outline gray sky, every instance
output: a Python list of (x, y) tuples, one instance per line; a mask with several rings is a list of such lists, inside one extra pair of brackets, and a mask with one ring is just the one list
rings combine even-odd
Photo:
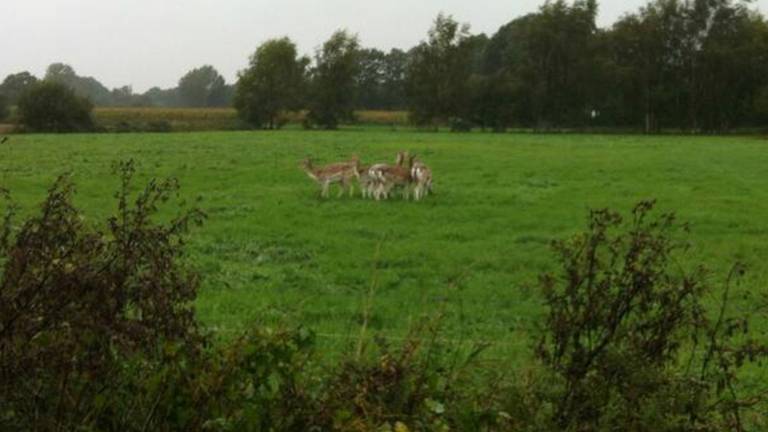
[[(237, 71), (245, 67), (249, 56), (261, 42), (267, 39), (286, 35), (295, 41), (303, 54), (310, 54), (336, 29), (345, 28), (359, 35), (362, 45), (388, 50), (393, 47), (410, 48), (423, 39), (435, 16), (442, 11), (470, 24), (472, 32), (492, 34), (503, 24), (518, 16), (536, 10), (543, 0), (501, 1), (497, 0), (133, 0), (0, 0), (0, 80), (11, 73), (27, 70), (41, 78), (49, 63), (63, 62), (71, 65), (80, 76), (92, 76), (110, 88), (131, 84), (136, 92), (142, 92), (153, 86), (174, 87), (184, 72), (204, 64), (212, 64), (230, 83), (235, 80)], [(600, 4), (599, 24), (606, 27), (625, 12), (637, 10), (647, 0), (603, 0)], [(752, 5), (765, 13), (768, 9), (768, 0), (757, 0)]]

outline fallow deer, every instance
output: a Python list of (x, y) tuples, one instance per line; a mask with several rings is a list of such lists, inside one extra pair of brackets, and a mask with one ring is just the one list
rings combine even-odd
[(432, 191), (432, 172), (422, 161), (415, 161), (412, 166), (411, 171), (411, 176), (415, 184), (414, 191), (414, 198), (418, 201)]
[(308, 176), (321, 186), (321, 197), (328, 197), (330, 185), (334, 183), (340, 183), (341, 187), (338, 197), (341, 197), (345, 190), (349, 190), (350, 196), (353, 192), (352, 177), (358, 177), (357, 168), (359, 164), (358, 160), (354, 157), (351, 161), (335, 163), (318, 167), (314, 166), (311, 159), (307, 158), (302, 163), (302, 167)]
[[(374, 196), (378, 201), (382, 198), (388, 198), (391, 191), (394, 187), (403, 187), (405, 200), (409, 198), (410, 186), (412, 182), (411, 171), (415, 155), (411, 156), (407, 153), (399, 152), (397, 158), (397, 164), (393, 166), (385, 164), (379, 164), (372, 166), (369, 170), (370, 175), (376, 179), (377, 184), (374, 192)], [(407, 166), (403, 164), (407, 159)]]
[(377, 179), (371, 174), (371, 170), (375, 165), (371, 166), (365, 165), (361, 165), (358, 163), (355, 167), (357, 173), (356, 177), (358, 181), (361, 191), (361, 197), (366, 198), (373, 197), (374, 191), (376, 187), (377, 183)]

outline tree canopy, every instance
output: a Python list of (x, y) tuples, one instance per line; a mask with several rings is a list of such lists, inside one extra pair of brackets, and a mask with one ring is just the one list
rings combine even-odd
[(183, 106), (194, 107), (219, 107), (228, 105), (228, 89), (224, 79), (213, 66), (207, 65), (193, 69), (187, 73), (179, 80), (178, 87), (178, 93), (180, 101)]
[(240, 73), (236, 88), (234, 103), (241, 118), (252, 125), (261, 128), (276, 128), (281, 126), (280, 115), (287, 111), (301, 109), (305, 89), (306, 71), (309, 59), (305, 57), (298, 58), (296, 46), (288, 37), (277, 39), (272, 39), (261, 44), (251, 58), (249, 68)]
[(22, 94), (18, 102), (18, 110), (19, 122), (28, 130), (38, 132), (75, 132), (91, 130), (93, 126), (91, 115), (92, 105), (88, 99), (77, 95), (71, 88), (59, 82), (47, 80), (43, 80), (33, 85)]
[(307, 119), (309, 123), (317, 125), (327, 129), (335, 129), (342, 121), (352, 121), (354, 117), (354, 110), (357, 99), (357, 83), (360, 70), (360, 53), (358, 37), (350, 34), (346, 31), (341, 30), (334, 33), (316, 54), (315, 59), (315, 65), (310, 74), (308, 112)]

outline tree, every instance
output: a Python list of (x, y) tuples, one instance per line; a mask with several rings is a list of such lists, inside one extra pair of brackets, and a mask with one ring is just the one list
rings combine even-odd
[(158, 87), (152, 87), (143, 94), (150, 102), (152, 106), (167, 107), (175, 107), (180, 106), (178, 88), (165, 89), (161, 89)]
[(300, 109), (305, 86), (306, 69), (310, 59), (304, 57), (298, 58), (296, 46), (288, 37), (277, 39), (272, 39), (261, 44), (251, 58), (249, 68), (240, 73), (235, 92), (234, 104), (240, 117), (250, 124), (260, 128), (279, 128), (281, 124), (279, 117), (282, 112)]
[(93, 105), (88, 99), (78, 96), (72, 89), (61, 83), (45, 80), (35, 84), (23, 94), (19, 100), (18, 107), (19, 122), (31, 131), (42, 132), (67, 132), (86, 131), (92, 129), (93, 125), (91, 114)]
[(315, 61), (315, 66), (311, 73), (310, 88), (309, 110), (306, 121), (310, 124), (316, 124), (327, 129), (336, 129), (341, 121), (353, 121), (355, 103), (357, 99), (357, 80), (360, 69), (359, 64), (359, 44), (357, 36), (343, 30), (334, 33), (330, 38), (316, 54)]
[(358, 100), (356, 106), (361, 109), (381, 109), (384, 104), (384, 100), (385, 62), (386, 54), (378, 49), (369, 49), (361, 49), (359, 55), (360, 72), (358, 76)]
[(8, 107), (7, 98), (2, 94), (0, 94), (0, 121), (4, 120), (9, 116), (10, 112)]
[(427, 41), (414, 48), (407, 76), (407, 92), (412, 119), (419, 125), (433, 125), (438, 121), (444, 121), (452, 118), (465, 121), (469, 118), (469, 92), (468, 81), (471, 74), (472, 61), (471, 54), (471, 44), (467, 43), (469, 36), (469, 29), (467, 25), (460, 26), (451, 16), (446, 16), (441, 13), (437, 16), (431, 29)]
[(213, 66), (206, 65), (199, 68), (195, 68), (184, 75), (180, 80), (178, 86), (179, 99), (182, 106), (193, 107), (203, 107), (226, 106), (228, 102), (226, 96), (227, 93), (225, 80)]
[[(593, 110), (596, 99), (592, 93), (596, 77), (595, 46), (597, 5), (594, 0), (580, 0), (571, 5), (562, 0), (545, 3), (538, 12), (515, 19), (499, 29), (489, 42), (482, 65), (484, 72), (492, 80), (490, 85), (504, 90), (488, 101), (489, 115), (493, 122), (508, 122), (512, 116), (515, 121), (525, 126), (546, 127), (584, 124), (587, 118), (587, 113)], [(510, 110), (510, 100), (514, 105)]]
[(46, 74), (44, 79), (48, 81), (57, 82), (61, 83), (71, 88), (79, 96), (89, 98), (95, 105), (102, 106), (107, 106), (112, 105), (111, 91), (93, 77), (82, 77), (77, 74), (71, 66), (63, 63), (52, 63), (47, 69)]
[(725, 132), (754, 118), (754, 99), (759, 96), (761, 87), (768, 83), (768, 60), (765, 55), (768, 50), (768, 27), (762, 18), (753, 14), (741, 3), (735, 5), (726, 0), (713, 2), (697, 2), (687, 11), (691, 53), (687, 66), (686, 82), (690, 88), (688, 99), (688, 115), (685, 126), (692, 130), (710, 132)]
[(410, 60), (409, 54), (399, 49), (394, 48), (384, 57), (382, 91), (383, 89), (384, 104), (383, 108), (391, 110), (401, 109), (405, 109), (407, 106), (405, 91), (407, 67)]
[(36, 77), (28, 72), (24, 71), (19, 73), (8, 75), (0, 86), (0, 94), (6, 95), (7, 101), (11, 106), (17, 104), (18, 100), (22, 93), (38, 81)]

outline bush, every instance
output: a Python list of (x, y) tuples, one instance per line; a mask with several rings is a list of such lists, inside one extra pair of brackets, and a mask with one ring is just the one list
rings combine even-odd
[(29, 218), (16, 233), (12, 228), (15, 207), (9, 204), (0, 231), (0, 261), (3, 266), (0, 285), (0, 424), (4, 430), (56, 429), (73, 430), (72, 426), (98, 420), (107, 408), (102, 404), (125, 384), (125, 368), (131, 359), (147, 367), (167, 356), (165, 351), (183, 351), (190, 357), (202, 348), (191, 304), (198, 288), (198, 277), (181, 264), (183, 239), (189, 225), (202, 222), (203, 214), (194, 209), (164, 225), (153, 223), (152, 218), (159, 204), (168, 200), (176, 191), (175, 181), (152, 182), (130, 203), (129, 190), (134, 169), (132, 162), (119, 165), (122, 185), (118, 198), (117, 215), (109, 219), (103, 231), (84, 225), (82, 216), (72, 205), (73, 185), (66, 176), (60, 177), (50, 189), (40, 216)]
[(440, 327), (433, 321), (426, 321), (414, 327), (410, 333), (400, 344), (392, 346), (384, 338), (376, 338), (374, 350), (345, 355), (324, 382), (317, 403), (318, 411), (312, 423), (320, 430), (348, 430), (352, 431), (391, 430), (433, 431), (440, 430), (482, 430), (495, 422), (493, 416), (487, 415), (484, 394), (480, 398), (470, 390), (478, 384), (473, 373), (477, 371), (475, 361), (484, 349), (485, 345), (478, 345), (466, 350), (440, 342)]
[(642, 202), (634, 209), (631, 224), (624, 230), (621, 216), (608, 210), (592, 211), (588, 231), (569, 240), (556, 242), (554, 247), (562, 266), (562, 276), (545, 275), (541, 281), (545, 302), (549, 309), (536, 355), (546, 369), (540, 394), (544, 394), (537, 411), (546, 413), (545, 428), (572, 431), (645, 430), (696, 431), (745, 430), (745, 412), (759, 412), (764, 400), (759, 396), (765, 388), (752, 395), (739, 394), (738, 371), (744, 364), (762, 361), (768, 354), (768, 347), (756, 341), (750, 333), (746, 313), (731, 319), (726, 314), (732, 279), (742, 271), (740, 266), (735, 266), (725, 287), (721, 308), (713, 319), (702, 304), (703, 297), (710, 292), (705, 271), (699, 268), (689, 274), (679, 269), (674, 256), (686, 246), (675, 239), (675, 232), (683, 228), (670, 213), (651, 219), (652, 202)]
[(63, 84), (49, 81), (42, 81), (33, 85), (21, 95), (18, 105), (18, 111), (19, 121), (26, 130), (36, 132), (79, 132), (93, 130), (93, 124), (91, 113), (93, 106), (88, 99), (77, 96), (72, 89)]

